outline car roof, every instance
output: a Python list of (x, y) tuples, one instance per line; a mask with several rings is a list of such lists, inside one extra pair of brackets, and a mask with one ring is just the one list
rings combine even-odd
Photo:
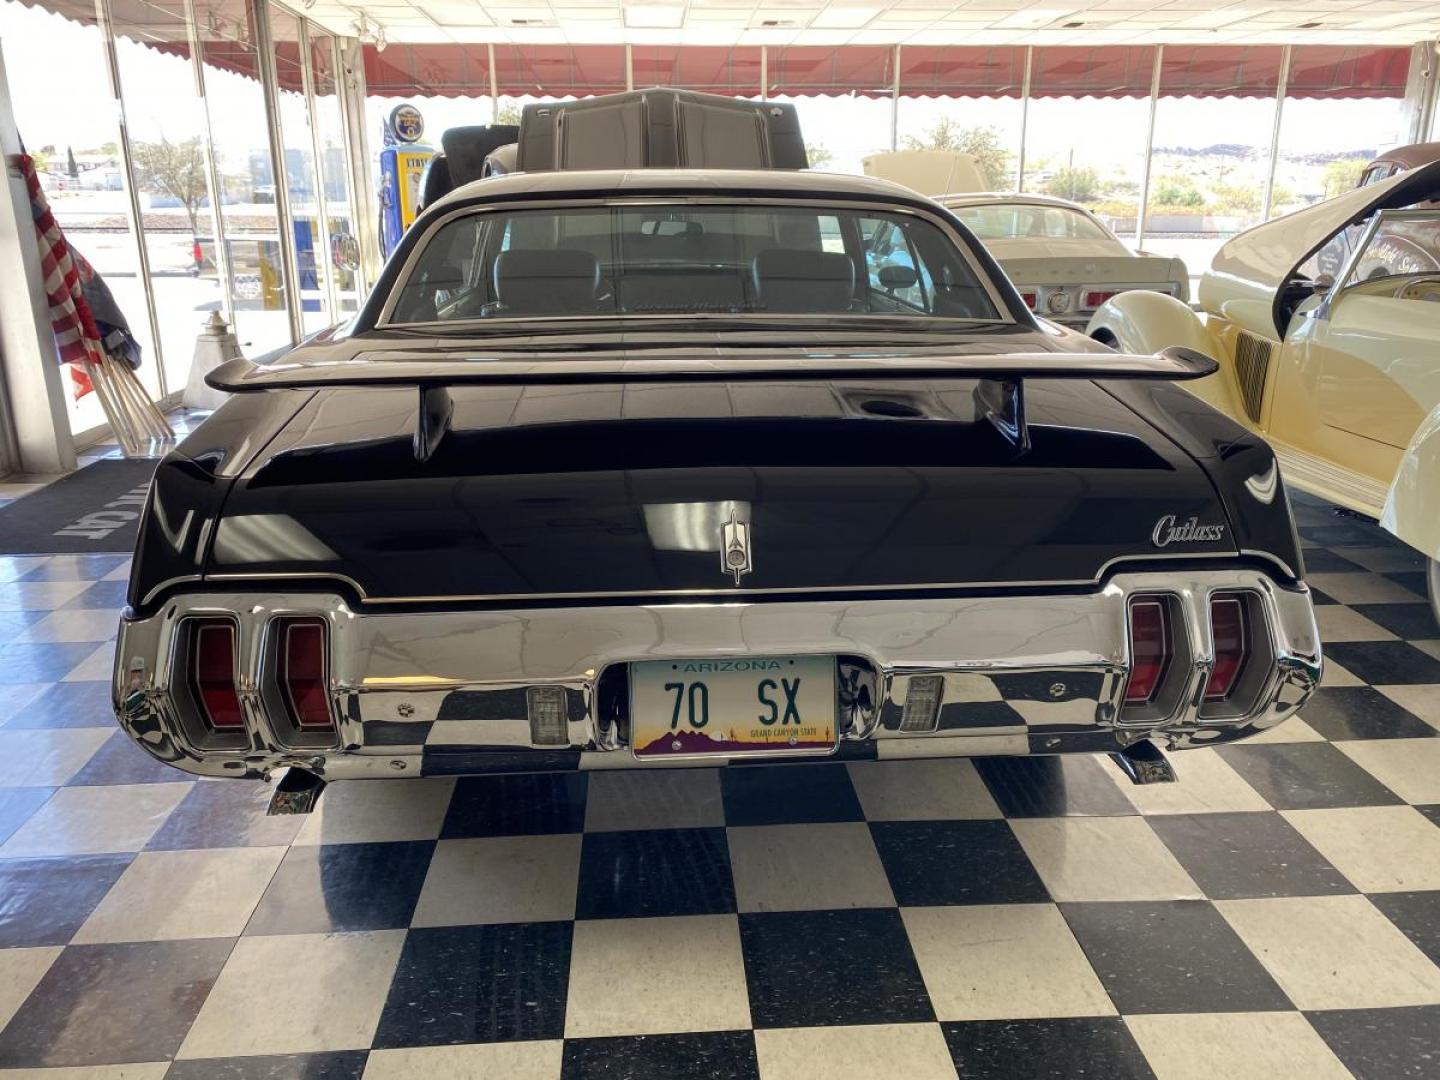
[(1380, 154), (1368, 164), (1366, 168), (1381, 163), (1396, 163), (1408, 170), (1427, 164), (1440, 158), (1440, 141), (1414, 144), (1398, 147)]
[(976, 192), (978, 193), (956, 193), (936, 196), (935, 200), (948, 207), (1027, 204), (1062, 208), (1088, 213), (1083, 206), (1069, 200), (1049, 195), (1025, 193)]
[(602, 193), (620, 194), (724, 195), (731, 192), (764, 192), (782, 196), (810, 196), (857, 197), (924, 204), (932, 201), (897, 183), (864, 176), (796, 170), (725, 170), (709, 168), (701, 169), (564, 170), (511, 174), (479, 180), (460, 186), (432, 205), (439, 207), (463, 201), (500, 199), (551, 194), (560, 196)]

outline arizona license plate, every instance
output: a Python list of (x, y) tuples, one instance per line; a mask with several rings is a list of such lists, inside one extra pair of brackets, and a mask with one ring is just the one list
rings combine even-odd
[(635, 757), (650, 759), (702, 755), (733, 756), (763, 752), (827, 753), (836, 746), (835, 662), (833, 657), (779, 657), (735, 657), (721, 660), (671, 660), (638, 662), (630, 664), (631, 734)]

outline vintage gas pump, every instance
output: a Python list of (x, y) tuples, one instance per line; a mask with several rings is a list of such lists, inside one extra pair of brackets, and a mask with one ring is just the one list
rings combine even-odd
[(396, 106), (387, 119), (384, 131), (384, 146), (380, 155), (380, 236), (383, 256), (387, 257), (416, 216), (420, 203), (421, 182), (426, 165), (435, 152), (431, 147), (419, 143), (425, 129), (419, 110), (407, 103)]

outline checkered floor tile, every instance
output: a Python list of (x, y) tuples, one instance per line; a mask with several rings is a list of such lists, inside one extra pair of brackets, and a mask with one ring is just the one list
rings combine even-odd
[(1415, 1078), (1440, 1076), (1440, 644), (1424, 601), (1420, 559), (1371, 525), (1303, 498), (1296, 501), (1330, 654), (1324, 686), (1302, 715), (1256, 741), (1174, 755), (1180, 784), (1133, 788), (1106, 759), (933, 761), (337, 783), (310, 818), (266, 818), (263, 785), (193, 779), (154, 764), (115, 732), (104, 682), (124, 559), (0, 557), (0, 1063), (3, 1071), (63, 1067), (67, 1078), (501, 1077), (912, 1078)]

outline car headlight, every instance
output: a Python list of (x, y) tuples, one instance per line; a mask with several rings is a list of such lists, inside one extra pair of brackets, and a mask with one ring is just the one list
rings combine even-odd
[(1072, 300), (1067, 292), (1057, 291), (1049, 294), (1046, 300), (1046, 309), (1049, 314), (1061, 314), (1069, 310)]

